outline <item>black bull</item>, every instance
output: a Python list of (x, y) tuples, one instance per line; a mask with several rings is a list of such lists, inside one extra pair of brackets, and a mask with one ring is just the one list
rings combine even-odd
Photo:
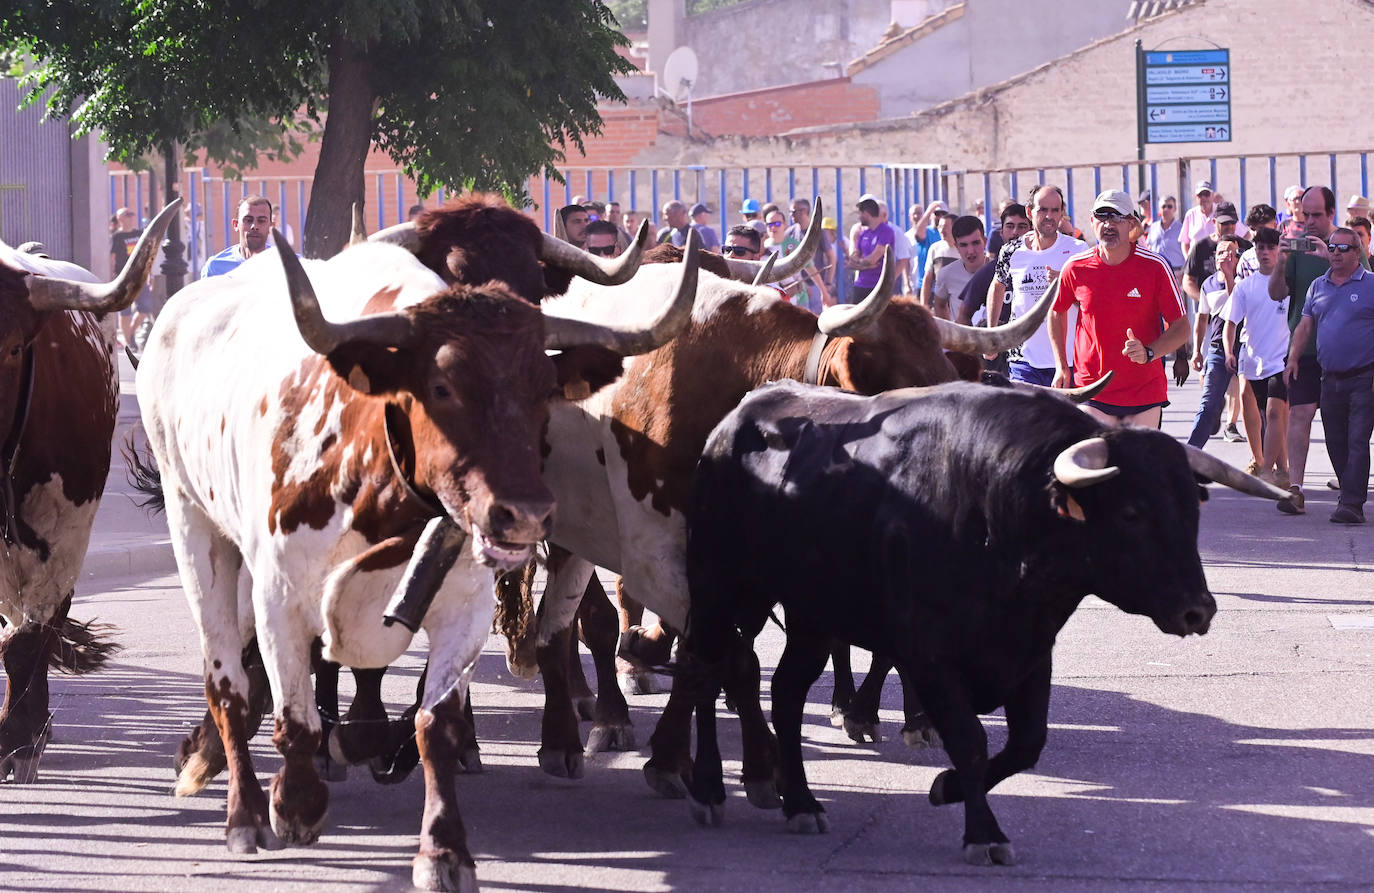
[[(698, 467), (689, 521), (687, 560), (692, 599), (679, 683), (690, 686), (697, 704), (699, 739), (691, 789), (694, 815), (704, 823), (717, 823), (725, 796), (714, 726), (715, 699), (724, 677), (748, 672), (747, 648), (778, 602), (785, 608), (786, 645), (773, 680), (773, 713), (780, 751), (785, 815), (793, 831), (826, 830), (824, 811), (808, 789), (801, 758), (800, 727), (806, 693), (825, 666), (832, 637), (891, 657), (940, 734), (953, 765), (931, 785), (932, 803), (965, 802), (965, 859), (978, 863), (1014, 861), (1011, 847), (987, 804), (986, 791), (1011, 775), (1034, 766), (1045, 743), (1054, 637), (1090, 592), (1179, 636), (1206, 632), (1216, 608), (1198, 555), (1199, 503), (1205, 496), (1190, 452), (1162, 432), (1132, 428), (1108, 430), (1056, 395), (959, 383), (865, 397), (783, 381), (754, 392), (714, 429)], [(1006, 709), (1008, 744), (989, 760), (979, 713)], [(779, 540), (775, 531), (800, 527), (827, 531), (822, 542)]]

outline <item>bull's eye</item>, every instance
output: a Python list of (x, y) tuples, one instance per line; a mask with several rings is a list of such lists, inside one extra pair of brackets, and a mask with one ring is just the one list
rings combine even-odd
[(1121, 520), (1127, 524), (1134, 525), (1138, 524), (1142, 521), (1143, 517), (1142, 513), (1136, 506), (1128, 504), (1121, 509), (1120, 515)]
[(10, 356), (18, 356), (21, 352), (22, 346), (17, 344), (10, 350)]
[(433, 390), (436, 398), (441, 399), (447, 399), (451, 397), (451, 392), (447, 386), (441, 383), (435, 385)]

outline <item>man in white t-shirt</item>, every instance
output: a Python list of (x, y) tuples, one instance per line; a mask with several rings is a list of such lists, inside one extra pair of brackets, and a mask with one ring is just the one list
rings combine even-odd
[[(1227, 368), (1241, 376), (1243, 390), (1249, 390), (1254, 399), (1244, 401), (1246, 433), (1252, 450), (1253, 461), (1247, 470), (1287, 489), (1286, 437), (1288, 416), (1287, 392), (1283, 379), (1283, 371), (1289, 347), (1288, 298), (1275, 302), (1269, 295), (1269, 281), (1277, 265), (1279, 236), (1278, 231), (1265, 228), (1257, 232), (1254, 246), (1259, 270), (1237, 283), (1223, 312), (1226, 322), (1223, 337)], [(1243, 323), (1239, 357), (1234, 348), (1237, 329)]]
[(1215, 204), (1212, 184), (1206, 180), (1200, 180), (1195, 186), (1195, 196), (1197, 203), (1185, 213), (1182, 223), (1182, 231), (1180, 235), (1180, 246), (1185, 258), (1193, 246), (1203, 238), (1214, 235), (1216, 231), (1214, 216)]
[(936, 226), (941, 238), (927, 250), (925, 265), (919, 291), (921, 303), (929, 309), (933, 299), (932, 293), (936, 274), (947, 264), (955, 262), (958, 258), (951, 227), (956, 216), (941, 208), (935, 211)]
[(960, 296), (969, 280), (987, 262), (986, 239), (982, 222), (977, 216), (966, 215), (958, 218), (952, 223), (952, 232), (959, 257), (957, 262), (948, 264), (938, 271), (932, 291), (933, 306), (932, 311), (936, 316), (946, 319), (957, 319), (962, 306)]
[[(1030, 232), (1005, 244), (999, 254), (993, 281), (987, 295), (987, 323), (996, 326), (1007, 292), (1011, 294), (1011, 319), (1019, 318), (1038, 302), (1070, 257), (1085, 250), (1086, 242), (1059, 233), (1059, 225), (1065, 213), (1064, 196), (1058, 186), (1041, 184), (1033, 190), (1028, 205), (1032, 228)], [(1009, 351), (1009, 379), (1047, 387), (1052, 385), (1056, 367), (1046, 322), (1022, 345)], [(1068, 319), (1067, 362), (1073, 366), (1073, 334), (1077, 323), (1077, 307), (1069, 309)]]

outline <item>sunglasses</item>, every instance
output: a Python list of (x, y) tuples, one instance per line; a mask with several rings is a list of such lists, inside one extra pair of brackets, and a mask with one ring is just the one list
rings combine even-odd
[(726, 245), (722, 247), (722, 252), (727, 255), (737, 255), (741, 256), (752, 253), (752, 249), (745, 246), (733, 245)]
[(780, 221), (773, 221), (766, 224), (768, 228), (779, 228), (783, 226), (783, 223)]
[(610, 245), (606, 246), (590, 246), (586, 249), (589, 253), (602, 256), (613, 256), (616, 250), (615, 245)]
[(1338, 243), (1332, 243), (1327, 246), (1327, 253), (1338, 253), (1345, 254), (1350, 252), (1356, 250), (1356, 246), (1348, 244)]
[(1109, 208), (1100, 208), (1093, 211), (1092, 216), (1099, 221), (1126, 220), (1128, 215), (1124, 215), (1113, 209)]

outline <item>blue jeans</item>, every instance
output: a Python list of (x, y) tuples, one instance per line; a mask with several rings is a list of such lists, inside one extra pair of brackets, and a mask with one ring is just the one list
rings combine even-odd
[(1218, 429), (1225, 403), (1225, 396), (1233, 375), (1226, 367), (1224, 349), (1221, 345), (1209, 345), (1203, 371), (1203, 394), (1195, 417), (1193, 429), (1188, 439), (1188, 444), (1200, 449)]
[(1322, 381), (1321, 410), (1328, 454), (1341, 485), (1338, 505), (1361, 511), (1368, 496), (1370, 465), (1370, 440), (1374, 430), (1374, 371), (1342, 378), (1324, 372)]

